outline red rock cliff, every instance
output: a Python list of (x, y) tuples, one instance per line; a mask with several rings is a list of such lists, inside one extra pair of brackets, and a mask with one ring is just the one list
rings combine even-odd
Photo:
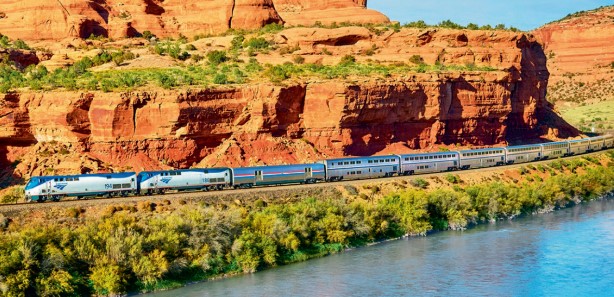
[(558, 22), (546, 25), (534, 31), (535, 36), (544, 44), (545, 53), (549, 56), (549, 68), (553, 74), (553, 78), (558, 81), (567, 73), (586, 76), (584, 80), (589, 82), (601, 79), (612, 79), (610, 63), (614, 62), (614, 26), (614, 5), (591, 11), (581, 13)]
[(173, 0), (40, 0), (29, 1), (17, 0), (3, 0), (0, 4), (0, 11), (3, 16), (0, 20), (0, 32), (14, 39), (37, 40), (57, 40), (69, 37), (88, 37), (92, 34), (117, 38), (135, 36), (147, 30), (161, 37), (171, 36), (221, 33), (231, 29), (255, 29), (271, 23), (287, 23), (291, 25), (311, 25), (318, 21), (325, 23), (337, 22), (374, 23), (384, 23), (390, 21), (383, 14), (366, 8), (366, 0), (322, 0), (316, 1), (294, 0), (207, 0), (195, 1)]

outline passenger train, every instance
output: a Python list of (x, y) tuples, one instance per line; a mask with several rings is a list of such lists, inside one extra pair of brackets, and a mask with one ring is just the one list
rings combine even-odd
[(250, 188), (254, 186), (262, 186), (326, 182), (387, 177), (395, 175), (408, 175), (480, 168), (535, 161), (580, 154), (614, 147), (614, 135), (605, 135), (582, 139), (538, 144), (443, 152), (361, 157), (352, 157), (323, 160), (312, 164), (301, 164), (230, 168), (198, 168), (179, 170), (145, 171), (137, 174), (133, 172), (55, 176), (39, 176), (31, 178), (25, 188), (27, 200), (41, 202), (48, 200), (57, 201), (65, 197), (75, 197), (79, 199), (90, 197), (102, 197), (161, 194), (170, 190), (180, 191), (195, 190), (221, 190), (229, 188)]

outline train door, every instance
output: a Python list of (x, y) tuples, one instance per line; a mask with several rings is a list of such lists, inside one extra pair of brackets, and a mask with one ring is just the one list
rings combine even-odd
[(255, 177), (254, 184), (256, 184), (260, 181), (263, 181), (263, 172), (261, 170), (257, 170), (256, 172), (255, 170)]
[(158, 190), (158, 185), (160, 174), (155, 174), (153, 178), (152, 177), (153, 186), (153, 190), (156, 191)]
[(46, 195), (43, 196), (46, 196), (46, 200), (49, 200), (51, 197), (52, 186), (52, 182), (50, 179), (45, 185)]
[(312, 168), (308, 167), (306, 167), (305, 170), (305, 179), (309, 179), (313, 177), (313, 175)]
[(398, 173), (398, 166), (396, 165), (393, 166), (393, 171), (394, 173)]

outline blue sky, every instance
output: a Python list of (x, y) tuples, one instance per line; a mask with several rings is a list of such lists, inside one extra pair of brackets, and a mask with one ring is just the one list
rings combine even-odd
[(471, 22), (480, 25), (491, 24), (489, 25), (503, 24), (516, 27), (522, 30), (532, 30), (552, 21), (557, 20), (571, 13), (583, 10), (588, 10), (607, 5), (614, 5), (614, 0), (510, 0), (504, 1), (496, 0), (368, 0), (368, 7), (379, 11), (385, 14), (392, 20), (400, 21), (401, 24), (417, 20), (423, 20), (429, 24), (435, 24), (443, 20), (449, 19), (464, 26)]

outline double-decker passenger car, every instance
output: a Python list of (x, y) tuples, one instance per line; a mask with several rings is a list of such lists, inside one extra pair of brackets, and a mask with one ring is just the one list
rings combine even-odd
[(123, 173), (117, 173), (95, 174), (52, 176), (35, 176), (31, 178), (25, 188), (26, 201), (35, 201), (42, 202), (46, 200), (58, 201), (64, 197), (76, 197), (79, 199), (86, 197), (101, 196), (125, 196), (131, 193), (135, 193), (137, 189), (135, 180), (137, 174), (133, 172), (127, 172)]
[(504, 165), (506, 161), (505, 158), (505, 152), (504, 148), (484, 148), (486, 149), (466, 150), (459, 152), (460, 164), (460, 168), (463, 169), (490, 167), (500, 165)]
[(299, 164), (289, 165), (267, 166), (245, 167), (231, 169), (232, 175), (232, 184), (234, 188), (248, 188), (253, 186), (270, 185), (276, 185), (296, 183), (313, 183), (325, 180), (325, 170), (324, 165), (317, 163), (311, 164)]
[(512, 146), (505, 148), (506, 154), (506, 164), (522, 163), (540, 160), (542, 156), (542, 146), (538, 144), (533, 144), (535, 145), (530, 145)]
[(590, 149), (590, 139), (586, 138), (583, 139), (571, 140), (567, 142), (569, 142), (569, 150), (568, 154), (571, 155), (578, 154), (582, 154), (588, 152)]
[(326, 166), (326, 177), (327, 181), (331, 181), (350, 180), (372, 178), (392, 176), (398, 174), (400, 161), (399, 156), (393, 155), (387, 156), (356, 157), (333, 159), (319, 161)]
[(557, 157), (568, 156), (569, 154), (569, 143), (566, 141), (563, 141), (559, 142), (554, 142), (542, 144), (540, 144), (542, 147), (542, 159), (557, 158)]
[(459, 169), (459, 152), (436, 152), (438, 153), (416, 154), (407, 154), (399, 155), (400, 159), (400, 174), (405, 175), (434, 172), (449, 171)]
[[(603, 136), (599, 136), (591, 137), (589, 138), (590, 142), (589, 152), (590, 151), (594, 151), (604, 149), (614, 145), (614, 143), (611, 143), (612, 139), (612, 135), (607, 135)], [(609, 146), (608, 144), (608, 139), (609, 137), (610, 142)]]
[(221, 190), (230, 185), (231, 180), (229, 168), (209, 168), (207, 169), (195, 169), (177, 170), (155, 171), (148, 171), (140, 172), (137, 177), (139, 193), (143, 194), (162, 193), (168, 190), (176, 190), (180, 191), (191, 190)]

